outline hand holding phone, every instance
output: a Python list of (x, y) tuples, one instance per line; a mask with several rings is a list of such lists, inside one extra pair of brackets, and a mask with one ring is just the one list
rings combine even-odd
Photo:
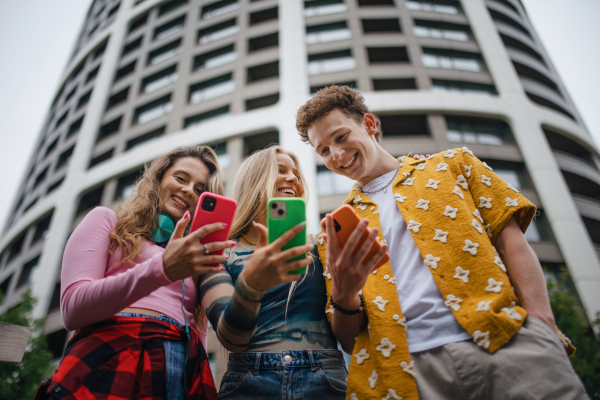
[[(273, 243), (277, 239), (292, 228), (303, 222), (306, 222), (306, 203), (304, 199), (300, 198), (273, 198), (268, 201), (267, 208), (267, 219), (268, 237), (269, 243)], [(295, 236), (280, 249), (283, 251), (306, 244), (306, 228), (304, 227), (300, 233)], [(306, 272), (306, 267), (288, 272), (291, 274), (302, 274)], [(300, 255), (288, 260), (288, 262), (298, 261), (306, 256)]]

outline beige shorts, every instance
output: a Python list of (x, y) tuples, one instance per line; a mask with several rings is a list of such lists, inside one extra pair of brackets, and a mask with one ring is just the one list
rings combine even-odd
[(432, 349), (411, 354), (413, 362), (420, 400), (463, 399), (499, 400), (514, 399), (589, 399), (583, 386), (568, 360), (564, 347), (553, 330), (536, 318), (528, 317), (521, 329), (510, 341), (495, 353), (491, 354), (471, 341), (452, 343)]

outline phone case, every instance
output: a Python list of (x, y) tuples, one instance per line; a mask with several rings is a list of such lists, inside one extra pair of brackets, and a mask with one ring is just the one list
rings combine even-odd
[[(270, 244), (290, 229), (300, 223), (306, 220), (306, 203), (304, 199), (300, 198), (271, 198), (267, 205), (267, 216), (268, 238)], [(302, 231), (290, 240), (287, 244), (282, 247), (282, 251), (294, 247), (300, 246), (306, 244), (306, 226)], [(285, 202), (287, 210), (285, 218), (273, 218), (270, 212), (273, 202)], [(305, 273), (307, 267), (305, 267), (290, 271), (290, 273), (299, 274)], [(288, 260), (290, 262), (306, 258), (304, 254)]]
[[(334, 211), (331, 214), (334, 220), (334, 224), (338, 241), (341, 246), (344, 246), (357, 225), (362, 220), (350, 205), (344, 204)], [(367, 254), (366, 258), (373, 256), (383, 245), (378, 241), (376, 240)], [(355, 256), (359, 249), (366, 239), (370, 231), (369, 227), (361, 237), (352, 255)], [(376, 265), (375, 269), (388, 262), (389, 260), (389, 253), (386, 253)], [(325, 218), (321, 222), (322, 229), (325, 231)]]
[[(209, 192), (203, 192), (200, 197), (196, 208), (191, 230), (192, 233), (199, 228), (208, 224), (219, 222), (227, 223), (227, 227), (221, 230), (209, 234), (201, 238), (199, 242), (203, 244), (228, 240), (229, 235), (237, 207), (235, 200)], [(209, 253), (212, 255), (223, 255), (224, 249)], [(211, 199), (214, 199), (214, 204), (211, 205)], [(214, 268), (219, 264), (213, 264)]]

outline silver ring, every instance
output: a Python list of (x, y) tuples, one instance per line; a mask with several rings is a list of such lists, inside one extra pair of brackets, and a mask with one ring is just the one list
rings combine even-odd
[(196, 231), (195, 232), (195, 236), (199, 239), (203, 238), (202, 237), (198, 230)]
[(207, 244), (205, 244), (204, 243), (205, 253), (207, 256), (210, 252), (208, 248)]

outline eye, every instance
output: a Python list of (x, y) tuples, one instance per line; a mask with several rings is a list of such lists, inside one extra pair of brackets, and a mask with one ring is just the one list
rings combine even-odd
[(328, 151), (329, 149), (328, 148), (324, 148), (321, 150), (321, 154), (322, 156), (325, 155)]
[(183, 179), (183, 178), (179, 176), (175, 176), (176, 179), (180, 182), (185, 183), (185, 179)]
[(336, 138), (336, 142), (340, 142), (344, 140), (347, 135), (348, 134), (343, 134), (341, 135)]
[(197, 188), (196, 187), (195, 192), (197, 195), (201, 195), (204, 191), (204, 190)]

